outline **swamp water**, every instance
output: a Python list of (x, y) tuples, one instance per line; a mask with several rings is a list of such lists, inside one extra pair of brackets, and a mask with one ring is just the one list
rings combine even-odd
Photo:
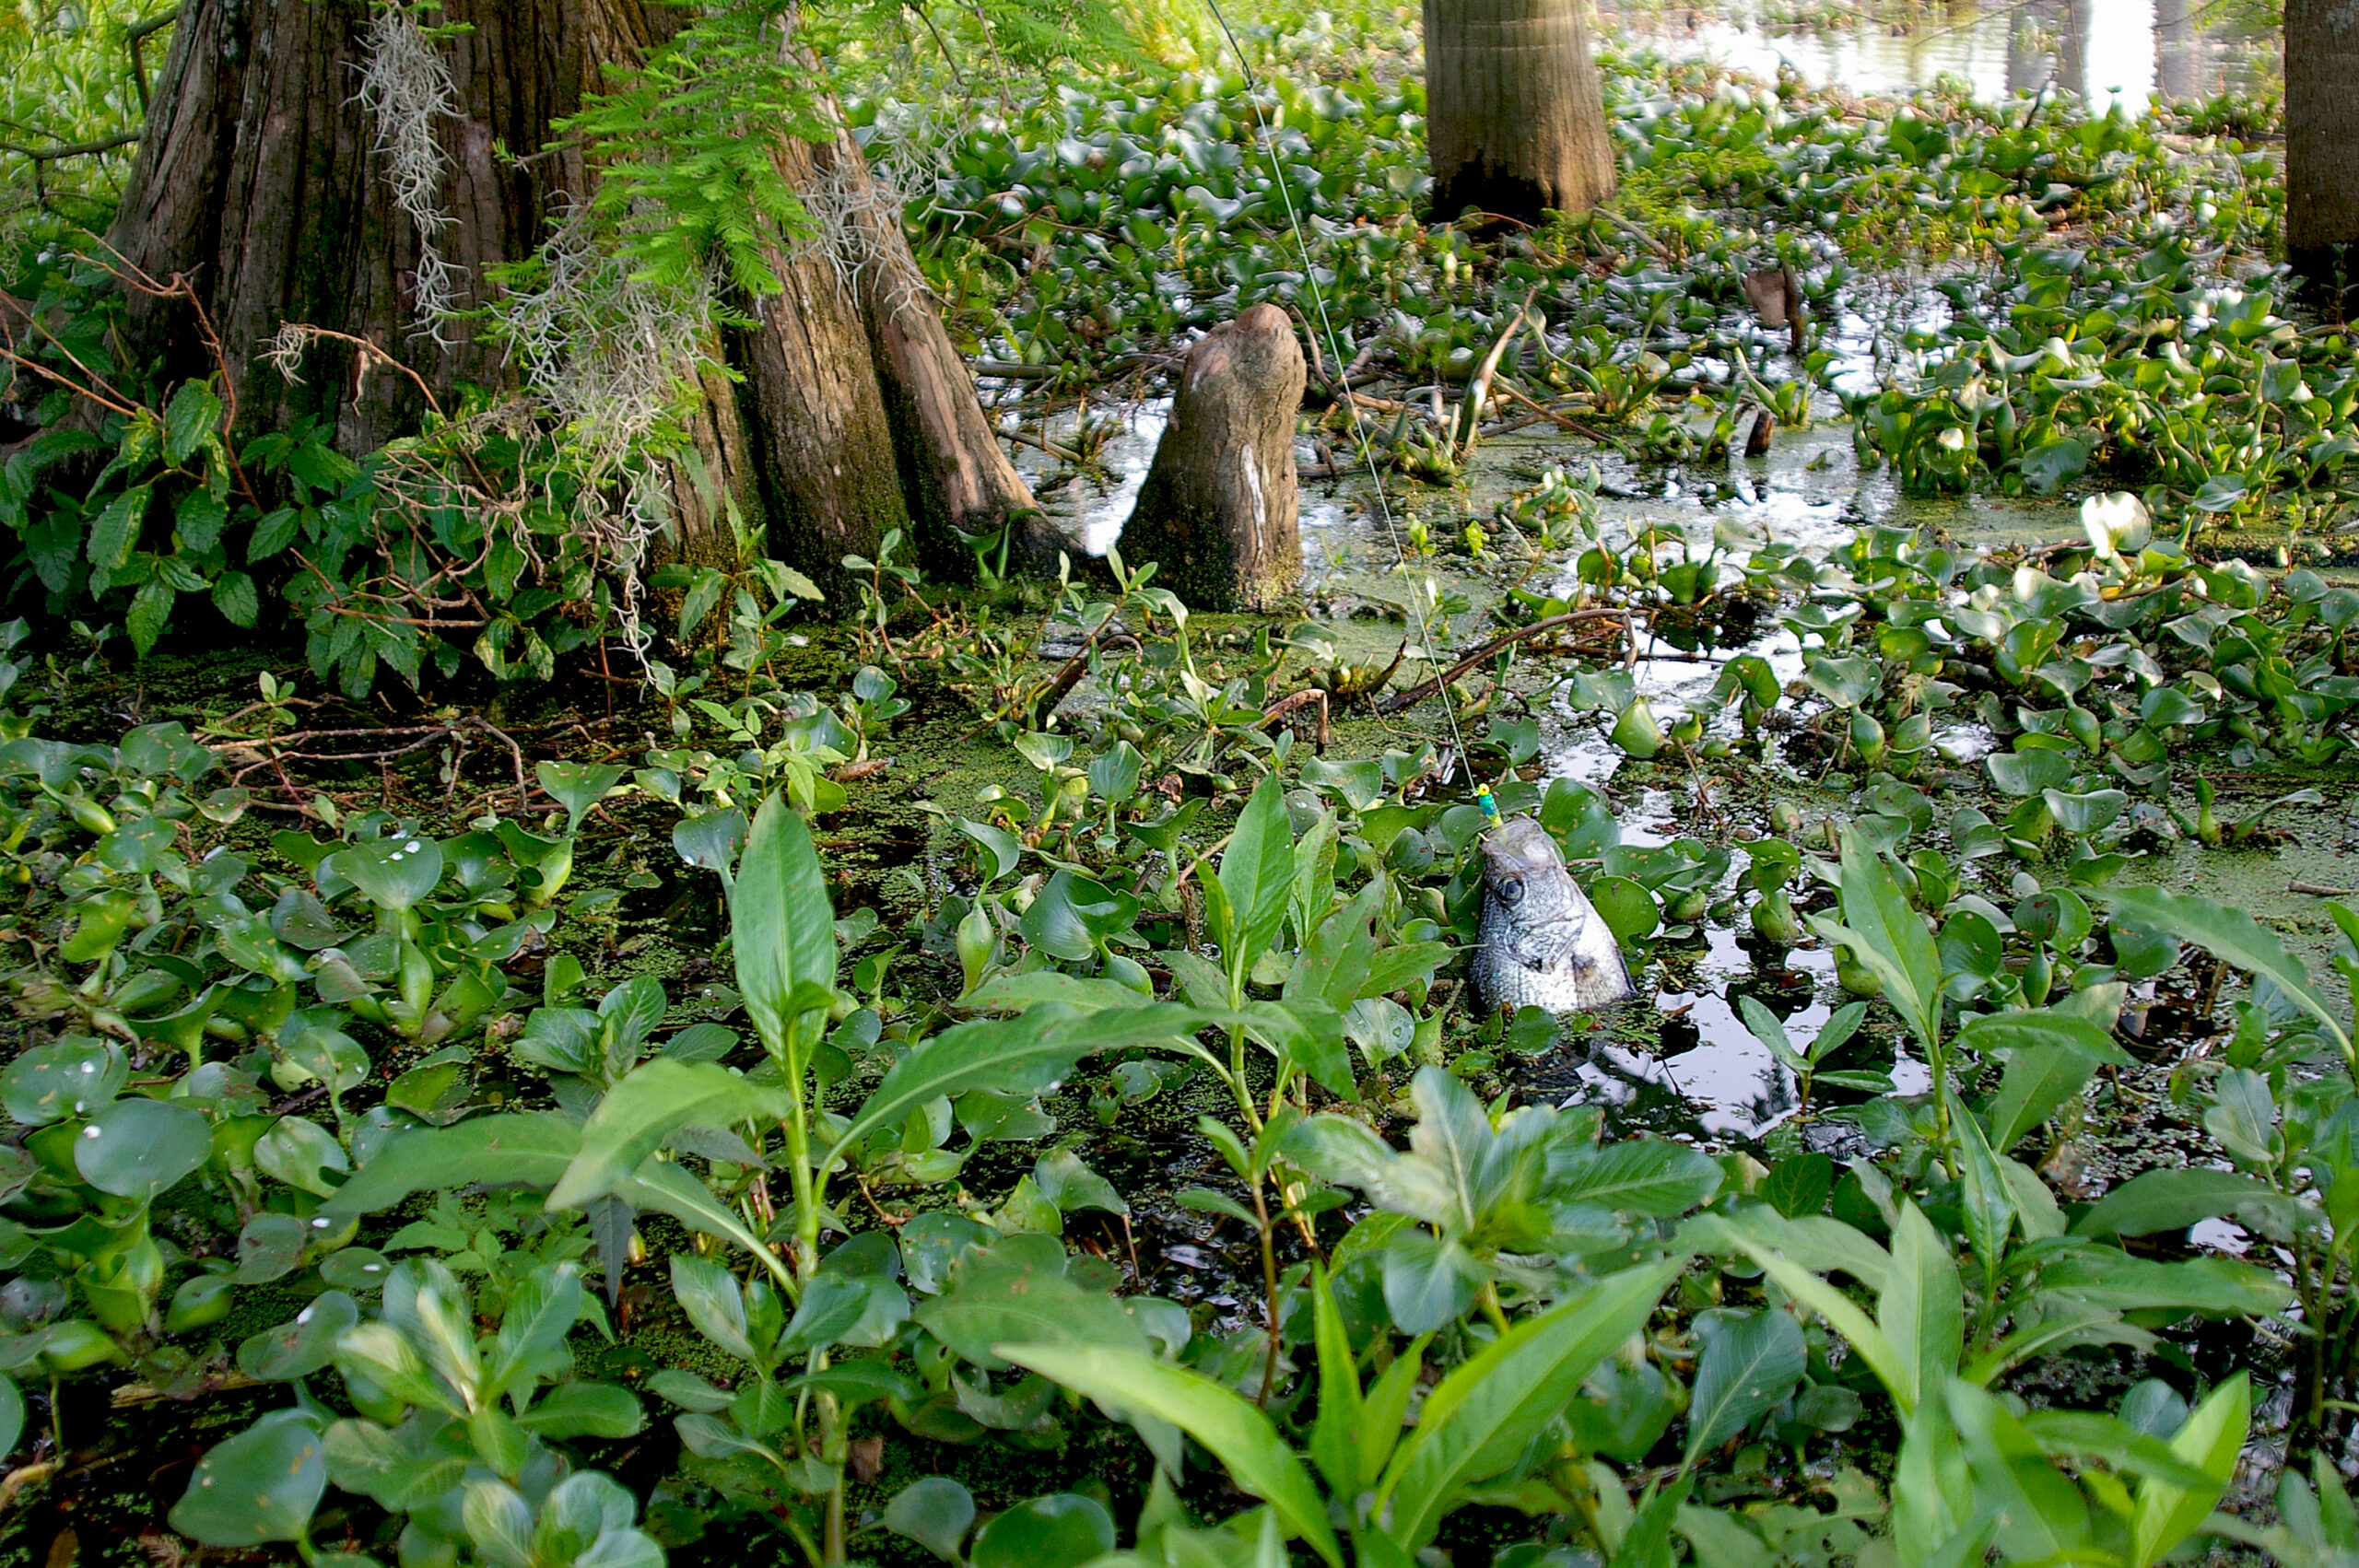
[[(1887, 466), (1860, 459), (1837, 399), (1822, 390), (1807, 428), (1777, 430), (1766, 455), (1691, 465), (1633, 464), (1615, 452), (1539, 427), (1479, 441), (1455, 486), (1385, 474), (1382, 498), (1364, 471), (1303, 481), (1299, 504), (1305, 595), (1339, 651), (1381, 664), (1406, 636), (1394, 539), (1413, 516), (1445, 541), (1470, 522), (1494, 524), (1494, 505), (1551, 465), (1602, 474), (1595, 512), (1604, 538), (1618, 546), (1650, 531), (1685, 537), (1696, 549), (1782, 544), (1820, 551), (1846, 544), (1861, 526), (1913, 528), (1967, 551), (2078, 536), (2078, 500), (1906, 494)], [(1637, 978), (1652, 1012), (1636, 1010), (1587, 1042), (1566, 1043), (1526, 1066), (1530, 1090), (1614, 1107), (1618, 1120), (1714, 1141), (1758, 1138), (1799, 1109), (1795, 1081), (1740, 1020), (1737, 999), (1751, 994), (1777, 1013), (1802, 1048), (1842, 1002), (1833, 954), (1819, 942), (1775, 954), (1709, 924), (1691, 942), (1660, 942)], [(1561, 777), (1607, 792), (1627, 845), (1655, 846), (1684, 835), (1723, 840), (1731, 822), (1694, 822), (1694, 794), (1658, 769), (1634, 789), (1599, 717), (1572, 707), (1568, 672), (1519, 665), (1520, 696), (1542, 728), (1542, 787)], [(1168, 395), (1071, 407), (1038, 427), (1053, 444), (1094, 426), (1102, 439), (1092, 473), (1076, 475), (1034, 447), (1018, 451), (1017, 464), (1033, 483), (1050, 482), (1044, 502), (1094, 555), (1116, 545), (1169, 416)], [(2214, 892), (2265, 921), (2316, 916), (2316, 900), (2286, 891), (2289, 882), (2345, 883), (2354, 822), (2330, 809), (2314, 813), (2278, 849), (2196, 855), (2149, 874)], [(1802, 678), (1803, 644), (1779, 627), (1748, 642), (1683, 651), (1642, 634), (1627, 672), (1663, 725), (1698, 710), (1721, 732), (1736, 726), (1711, 691), (1728, 660), (1748, 652), (1766, 658), (1781, 686)], [(1895, 322), (1937, 325), (1947, 303), (1928, 290), (1911, 289), (1846, 316), (1835, 336), (1834, 381), (1848, 389), (1873, 385)], [(1424, 564), (1444, 585), (1485, 606), (1517, 568), (1487, 576), (1461, 552), (1443, 552)], [(1969, 769), (1992, 743), (1978, 724), (1949, 723), (1937, 736), (1948, 760)], [(1805, 813), (1854, 808), (1847, 781), (1799, 793)], [(1923, 1065), (1903, 1056), (1888, 1065), (1901, 1093), (1921, 1092), (1931, 1081)], [(1572, 594), (1570, 557), (1537, 571), (1529, 586)], [(1444, 661), (1487, 634), (1434, 628)], [(1732, 805), (1733, 820), (1759, 827), (1767, 795)], [(1735, 886), (1748, 864), (1741, 844), (1721, 890)], [(1414, 724), (1398, 721), (1401, 744), (1425, 738)], [(2305, 948), (2317, 960), (2330, 944), (2323, 932)], [(1320, 460), (1306, 441), (1297, 451), (1306, 467)]]

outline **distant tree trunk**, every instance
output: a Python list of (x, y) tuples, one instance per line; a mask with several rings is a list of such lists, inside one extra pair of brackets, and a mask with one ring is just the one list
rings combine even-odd
[(2284, 0), (2284, 50), (2288, 259), (2306, 285), (2306, 295), (2322, 307), (2342, 313), (2359, 308), (2359, 12), (2349, 0)]
[(1452, 220), (1470, 208), (1536, 224), (1548, 208), (1578, 216), (1614, 193), (1617, 164), (1606, 124), (1599, 74), (1590, 57), (1584, 0), (1424, 0), (1429, 158), (1434, 180), (1433, 212), (1438, 220)]
[(2037, 6), (2028, 3), (2014, 10), (2010, 27), (2005, 82), (2008, 93), (2035, 93), (2047, 84), (2051, 75), (2050, 60), (2041, 37), (2041, 18)]
[[(373, 115), (355, 99), (371, 13), (365, 0), (185, 0), (134, 176), (109, 244), (158, 280), (184, 274), (206, 305), (248, 431), (278, 427), (302, 414), (332, 420), (343, 449), (359, 453), (416, 427), (424, 401), (398, 374), (358, 375), (353, 349), (318, 340), (300, 357), (301, 385), (288, 383), (261, 353), (284, 323), (306, 323), (366, 338), (410, 367), (446, 405), (466, 386), (513, 388), (518, 369), (462, 322), (433, 341), (413, 322), (421, 245), (416, 222), (394, 205)], [(975, 404), (972, 385), (921, 287), (897, 220), (874, 219), (868, 269), (848, 276), (808, 251), (771, 258), (786, 287), (716, 345), (741, 380), (706, 379), (707, 402), (673, 477), (674, 548), (702, 557), (734, 550), (722, 521), (732, 499), (773, 555), (837, 587), (845, 553), (873, 553), (886, 530), (900, 528), (936, 566), (966, 563), (953, 532), (1017, 523), (1037, 559), (1057, 544)], [(640, 61), (681, 25), (682, 12), (641, 0), (450, 0), (438, 18), (466, 29), (436, 43), (457, 85), (457, 113), (432, 127), (449, 160), (437, 246), (455, 275), (458, 309), (480, 308), (493, 297), (487, 268), (528, 258), (571, 205), (588, 197), (596, 175), (553, 131), (615, 67)], [(175, 378), (209, 372), (210, 357), (184, 303), (131, 298), (123, 351)], [(855, 183), (869, 178), (857, 146), (841, 133), (830, 143), (780, 142), (779, 161), (800, 190), (828, 171)], [(878, 267), (904, 281), (882, 330)]]
[(2092, 92), (2088, 65), (2088, 46), (2092, 8), (2088, 0), (2063, 0), (2059, 19), (2059, 46), (2056, 76), (2060, 88), (2082, 97), (2085, 103)]
[(2194, 0), (2155, 0), (2156, 80), (2158, 99), (2168, 104), (2200, 97), (2201, 44), (2194, 23)]

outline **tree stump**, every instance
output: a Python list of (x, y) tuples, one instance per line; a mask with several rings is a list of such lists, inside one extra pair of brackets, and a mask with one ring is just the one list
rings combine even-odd
[(1157, 582), (1195, 608), (1221, 611), (1265, 607), (1292, 591), (1301, 576), (1294, 427), (1305, 387), (1305, 360), (1287, 315), (1277, 306), (1262, 303), (1208, 333), (1191, 349), (1170, 417), (1133, 513), (1120, 536), (1120, 550), (1131, 566), (1158, 562)]
[(1790, 350), (1798, 357), (1805, 352), (1805, 304), (1797, 275), (1790, 265), (1781, 265), (1751, 271), (1743, 278), (1743, 289), (1747, 301), (1762, 326), (1772, 331), (1785, 329), (1790, 333)]

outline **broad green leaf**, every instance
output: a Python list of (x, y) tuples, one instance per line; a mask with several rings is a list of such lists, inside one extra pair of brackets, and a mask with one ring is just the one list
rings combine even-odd
[(1785, 1399), (1806, 1369), (1808, 1350), (1800, 1328), (1790, 1313), (1766, 1307), (1743, 1317), (1724, 1318), (1707, 1340), (1698, 1363), (1688, 1416), (1687, 1463), (1744, 1430), (1762, 1413)]
[(2246, 1211), (2270, 1215), (2280, 1223), (2290, 1223), (2297, 1217), (2295, 1201), (2249, 1176), (2206, 1168), (2162, 1168), (2145, 1171), (2107, 1194), (2073, 1226), (2073, 1235), (2097, 1238), (2180, 1230), (2206, 1218)]
[(969, 1264), (952, 1291), (921, 1303), (912, 1314), (920, 1325), (962, 1356), (989, 1370), (1004, 1370), (995, 1347), (1005, 1342), (1042, 1348), (1062, 1345), (1100, 1345), (1144, 1353), (1146, 1342), (1135, 1321), (1110, 1294), (1086, 1289), (1061, 1274), (1030, 1269)]
[(1359, 1461), (1365, 1408), (1356, 1359), (1323, 1265), (1313, 1262), (1311, 1282), (1314, 1339), (1318, 1363), (1318, 1408), (1310, 1443), (1311, 1457), (1327, 1481), (1332, 1493), (1355, 1496), (1362, 1488)]
[(1936, 1090), (1949, 1100), (1952, 1135), (1959, 1155), (1960, 1194), (1967, 1238), (1983, 1270), (1985, 1289), (1994, 1289), (2016, 1215), (2012, 1189), (1985, 1135), (1982, 1124), (1947, 1086)]
[(1893, 1234), (1891, 1272), (1879, 1296), (1878, 1325), (1893, 1349), (1898, 1381), (1890, 1389), (1904, 1416), (1912, 1416), (1926, 1399), (1937, 1398), (1956, 1370), (1962, 1351), (1965, 1322), (1962, 1287), (1948, 1244), (1915, 1203), (1904, 1201)]
[(334, 1289), (308, 1303), (290, 1321), (250, 1336), (238, 1347), (237, 1359), (240, 1369), (250, 1376), (265, 1381), (289, 1381), (308, 1375), (329, 1364), (344, 1334), (359, 1321), (358, 1308), (348, 1293)]
[(39, 1127), (63, 1118), (95, 1116), (120, 1093), (128, 1076), (130, 1062), (119, 1046), (83, 1036), (71, 1036), (29, 1048), (11, 1061), (0, 1075), (0, 1104), (12, 1120), (24, 1127)]
[(982, 1087), (1034, 1094), (1057, 1082), (1078, 1059), (1096, 1051), (1150, 1046), (1187, 1047), (1189, 1036), (1218, 1017), (1169, 1004), (1148, 1004), (1076, 1014), (1061, 1006), (1041, 1005), (1014, 1019), (976, 1021), (956, 1026), (921, 1044), (891, 1069), (835, 1141), (827, 1169), (882, 1127), (898, 1126), (913, 1108)]
[(1221, 955), (1233, 983), (1241, 978), (1273, 941), (1285, 919), (1293, 890), (1295, 865), (1290, 823), (1285, 807), (1283, 786), (1274, 774), (1263, 776), (1242, 812), (1219, 861), (1218, 880), (1236, 930), (1231, 950)]
[(1841, 925), (1813, 916), (1813, 921), (1828, 938), (1852, 949), (1856, 957), (1882, 981), (1885, 998), (1899, 1011), (1925, 1049), (1933, 1052), (1940, 1046), (1941, 961), (1935, 939), (1901, 894), (1887, 867), (1856, 831), (1845, 830), (1841, 854)]
[(204, 1164), (213, 1152), (213, 1130), (205, 1115), (185, 1102), (131, 1098), (112, 1102), (78, 1130), (74, 1146), (75, 1165), (85, 1180), (103, 1192), (141, 1200), (151, 1199)]
[(2355, 1052), (2352, 1035), (2334, 1007), (2310, 982), (2305, 968), (2275, 935), (2264, 930), (2247, 913), (2223, 901), (2173, 894), (2154, 886), (2089, 889), (2086, 895), (2108, 907), (2115, 917), (2194, 942), (2235, 966), (2271, 980), (2285, 995), (2319, 1023), (2350, 1060)]
[(201, 381), (188, 381), (179, 389), (166, 407), (162, 448), (167, 462), (176, 467), (184, 465), (217, 430), (223, 413), (223, 403)]
[(431, 895), (442, 877), (444, 863), (440, 847), (430, 836), (419, 835), (350, 845), (323, 861), (321, 872), (341, 876), (381, 909), (395, 913), (407, 910)]
[(568, 832), (577, 831), (581, 818), (625, 779), (628, 770), (621, 766), (546, 761), (536, 766), (535, 774), (541, 788), (566, 808), (569, 818)]
[(186, 1492), (169, 1515), (171, 1527), (206, 1546), (250, 1548), (264, 1542), (301, 1539), (328, 1481), (319, 1433), (290, 1410), (269, 1417), (210, 1450), (194, 1469)]
[(952, 1478), (930, 1475), (908, 1485), (888, 1503), (878, 1521), (885, 1528), (921, 1545), (949, 1563), (960, 1562), (960, 1547), (976, 1516), (975, 1502), (966, 1487)]
[(581, 1436), (616, 1439), (634, 1435), (645, 1426), (645, 1413), (638, 1397), (627, 1389), (611, 1384), (569, 1381), (549, 1390), (515, 1419), (523, 1430), (545, 1439), (560, 1440)]
[(995, 1515), (977, 1534), (971, 1552), (972, 1568), (1078, 1568), (1114, 1550), (1117, 1538), (1113, 1519), (1097, 1500), (1069, 1492), (1034, 1497)]
[[(1878, 1326), (1847, 1296), (1801, 1263), (1749, 1234), (1749, 1229), (1725, 1223), (1719, 1215), (1707, 1215), (1683, 1228), (1682, 1236), (1694, 1237), (1700, 1246), (1721, 1241), (1750, 1257), (1790, 1295), (1819, 1315), (1850, 1344), (1890, 1391), (1899, 1390), (1904, 1381), (1898, 1352)], [(1892, 1270), (1888, 1261), (1885, 1270), (1887, 1285)]]
[[(789, 1114), (792, 1104), (786, 1091), (753, 1082), (715, 1063), (689, 1063), (659, 1056), (634, 1068), (604, 1097), (581, 1129), (581, 1150), (548, 1197), (551, 1210), (580, 1208), (617, 1189), (676, 1129), (687, 1126), (729, 1127), (742, 1121), (780, 1117)], [(742, 898), (748, 884), (743, 877), (738, 884)]]
[(2031, 1434), (1988, 1391), (1954, 1378), (1945, 1386), (1951, 1414), (1956, 1424), (1978, 1495), (1999, 1505), (1998, 1544), (2010, 1562), (2059, 1561), (2083, 1545), (2090, 1537), (2089, 1509), (2077, 1486), (2053, 1465)]
[(1094, 1345), (1018, 1344), (995, 1346), (997, 1355), (1086, 1395), (1110, 1409), (1151, 1415), (1183, 1429), (1223, 1462), (1234, 1485), (1267, 1502), (1288, 1536), (1304, 1539), (1330, 1564), (1342, 1568), (1343, 1558), (1322, 1501), (1309, 1472), (1262, 1412), (1233, 1391), (1194, 1371), (1166, 1363), (1142, 1352)]
[[(399, 1134), (376, 1152), (320, 1211), (336, 1224), (398, 1204), (413, 1193), (475, 1185), (553, 1189), (581, 1151), (582, 1127), (551, 1112), (486, 1116), (440, 1129), (417, 1129)], [(633, 1208), (667, 1213), (693, 1229), (728, 1240), (761, 1260), (785, 1283), (785, 1268), (730, 1206), (720, 1201), (697, 1177), (676, 1163), (653, 1162), (616, 1186), (615, 1194)]]
[(1723, 1172), (1719, 1163), (1694, 1148), (1661, 1139), (1634, 1139), (1599, 1148), (1564, 1149), (1552, 1152), (1548, 1165), (1550, 1197), (1569, 1202), (1590, 1203), (1614, 1211), (1653, 1217), (1671, 1217), (1708, 1200), (1719, 1187)]
[(778, 794), (760, 806), (738, 868), (731, 896), (732, 930), (738, 990), (767, 1049), (784, 1061), (790, 1049), (790, 1029), (807, 1010), (811, 989), (831, 995), (836, 982), (837, 951), (832, 911), (820, 862), (805, 825)]
[(2043, 1298), (2069, 1304), (2075, 1309), (2098, 1308), (2123, 1311), (2165, 1308), (2220, 1316), (2262, 1316), (2282, 1310), (2292, 1298), (2291, 1289), (2270, 1270), (2227, 1258), (2202, 1256), (2169, 1261), (2133, 1257), (2109, 1246), (2091, 1242), (2048, 1258), (2039, 1270)]
[(1412, 1552), (1431, 1540), (1445, 1513), (1465, 1489), (1508, 1466), (1539, 1431), (1559, 1416), (1596, 1363), (1643, 1327), (1685, 1260), (1675, 1259), (1627, 1269), (1578, 1293), (1546, 1313), (1517, 1323), (1443, 1379), (1426, 1398), (1416, 1424), (1379, 1484), (1374, 1508), (1379, 1516), (1391, 1506), (1390, 1537)]
[(2048, 1044), (2022, 1047), (2008, 1058), (2001, 1082), (1988, 1106), (1991, 1128), (1989, 1144), (1995, 1152), (2005, 1153), (2081, 1094), (2099, 1064), (2075, 1049)]
[(2143, 1568), (2157, 1562), (2201, 1526), (2233, 1480), (2249, 1424), (2249, 1381), (2241, 1372), (2216, 1388), (2194, 1411), (2169, 1444), (2172, 1453), (2212, 1478), (2207, 1489), (2183, 1489), (2154, 1477), (2144, 1480), (2138, 1488), (2132, 1528), (2134, 1565)]

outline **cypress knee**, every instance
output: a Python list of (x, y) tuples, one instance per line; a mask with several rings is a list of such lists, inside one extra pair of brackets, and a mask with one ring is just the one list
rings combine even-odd
[(1264, 608), (1292, 592), (1301, 576), (1294, 428), (1305, 385), (1305, 359), (1285, 311), (1263, 303), (1206, 334), (1190, 352), (1170, 418), (1120, 544), (1129, 564), (1159, 563), (1157, 580), (1193, 607), (1215, 610)]

